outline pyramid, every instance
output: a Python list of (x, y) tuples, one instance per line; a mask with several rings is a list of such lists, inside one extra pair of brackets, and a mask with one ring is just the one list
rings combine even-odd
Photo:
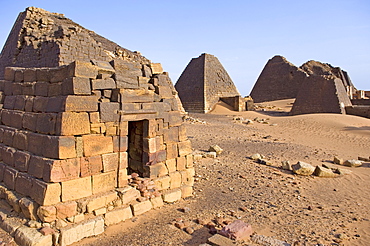
[(295, 66), (291, 63), (281, 56), (275, 56), (266, 63), (264, 68), (256, 82), (250, 94), (253, 99), (255, 103), (278, 100), (295, 98), (296, 97), (301, 86), (306, 80), (308, 75), (301, 69)]
[(191, 60), (179, 78), (175, 85), (175, 87), (181, 100), (183, 106), (187, 112), (191, 112), (208, 113), (213, 107), (213, 106), (223, 98), (227, 101), (226, 98), (240, 98), (240, 95), (229, 75), (216, 56), (204, 53), (198, 57)]
[(290, 114), (294, 115), (316, 113), (338, 113), (345, 114), (345, 107), (352, 105), (345, 88), (342, 80), (333, 75), (311, 75), (307, 81), (302, 85), (291, 110)]
[[(83, 238), (103, 233), (106, 226), (121, 222), (167, 203), (171, 203), (192, 195), (194, 172), (191, 144), (187, 136), (175, 89), (168, 75), (159, 63), (153, 63), (138, 52), (132, 52), (82, 27), (60, 14), (52, 13), (31, 6), (19, 15), (0, 55), (0, 202), (6, 203), (14, 210), (11, 217), (18, 215), (27, 219), (50, 224), (58, 235), (58, 245), (69, 245)], [(29, 245), (53, 245), (54, 235), (41, 235), (36, 228), (22, 227), (13, 234), (22, 235)], [(68, 221), (68, 225), (56, 225), (59, 220)], [(3, 221), (2, 224), (15, 223)]]
[(339, 67), (333, 67), (331, 64), (327, 63), (322, 63), (318, 61), (310, 60), (302, 65), (300, 68), (310, 75), (333, 75), (338, 78), (342, 80), (343, 84), (344, 85), (348, 95), (352, 98), (352, 94), (355, 94), (357, 90), (353, 84), (347, 72), (343, 70)]

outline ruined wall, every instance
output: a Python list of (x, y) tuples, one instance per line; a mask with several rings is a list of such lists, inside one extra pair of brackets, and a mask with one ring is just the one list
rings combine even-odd
[(310, 75), (314, 75), (318, 76), (325, 75), (331, 75), (341, 79), (346, 89), (347, 93), (352, 98), (352, 94), (356, 93), (356, 89), (352, 83), (347, 72), (342, 70), (340, 67), (334, 67), (330, 64), (311, 60), (301, 65), (303, 66), (299, 67), (307, 72)]
[(351, 101), (352, 105), (370, 105), (370, 99), (352, 99)]
[(31, 7), (20, 13), (17, 19), (6, 42), (0, 55), (0, 79), (3, 79), (4, 71), (5, 67), (9, 66), (18, 67), (54, 67), (62, 65), (66, 65), (76, 60), (90, 62), (90, 60), (109, 61), (115, 58), (121, 58), (127, 60), (148, 64), (151, 62), (138, 53), (127, 50), (89, 30), (84, 28), (65, 17), (63, 14), (51, 13), (42, 9)]
[(205, 104), (204, 95), (205, 86), (204, 83), (204, 73), (205, 73), (204, 69), (205, 57), (201, 56), (197, 58), (193, 58), (182, 73), (175, 85), (177, 91), (185, 111), (190, 112), (204, 113)]
[(254, 101), (256, 103), (268, 101), (278, 100), (295, 98), (299, 91), (302, 84), (306, 83), (307, 78), (307, 74), (301, 69), (288, 62), (284, 57), (280, 56), (275, 56), (268, 61), (256, 82), (250, 94)]
[(354, 105), (352, 106), (347, 106), (345, 109), (347, 114), (351, 115), (362, 116), (360, 117), (370, 118), (370, 105)]
[[(144, 69), (132, 69), (126, 73), (119, 72), (121, 81), (131, 81), (136, 78), (137, 88), (131, 89), (120, 86), (116, 71), (122, 68), (122, 63), (115, 61), (111, 64), (103, 62), (93, 64), (76, 61), (67, 66), (52, 68), (6, 68), (4, 80), (0, 81), (1, 100), (3, 107), (0, 111), (1, 119), (0, 134), (0, 197), (6, 200), (14, 209), (28, 219), (51, 223), (52, 227), (61, 232), (60, 244), (67, 245), (79, 240), (69, 238), (68, 234), (72, 229), (68, 225), (79, 223), (86, 223), (86, 219), (94, 218), (95, 223), (100, 223), (104, 232), (104, 226), (122, 221), (145, 212), (166, 202), (172, 202), (192, 195), (192, 190), (194, 171), (191, 145), (182, 122), (182, 118), (177, 106), (177, 101), (168, 85), (169, 77), (162, 73), (144, 76)], [(63, 228), (55, 227), (58, 220), (68, 220)], [(141, 154), (135, 157), (135, 153)]]
[(345, 106), (351, 106), (351, 103), (347, 95), (343, 84), (341, 80), (332, 75), (320, 76), (316, 76), (314, 75), (309, 77), (311, 78), (304, 84), (302, 84), (302, 87), (297, 96), (290, 113), (292, 115), (315, 113), (345, 113)]
[(86, 237), (102, 233), (105, 226), (117, 223), (146, 212), (150, 210), (192, 195), (194, 172), (192, 150), (182, 120), (182, 108), (175, 89), (168, 75), (159, 63), (152, 63), (137, 52), (131, 52), (67, 19), (62, 15), (31, 7), (20, 14), (2, 51), (0, 58), (0, 161), (0, 202), (8, 204), (10, 208), (28, 221), (49, 223), (55, 235), (41, 235), (39, 228), (31, 228), (22, 224), (12, 232), (18, 244), (26, 244), (19, 238), (27, 238), (32, 244), (53, 245), (69, 245)]

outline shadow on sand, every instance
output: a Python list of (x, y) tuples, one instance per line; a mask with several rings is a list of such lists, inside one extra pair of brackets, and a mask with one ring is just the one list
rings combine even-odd
[(261, 111), (260, 110), (256, 111), (256, 112), (269, 116), (281, 117), (285, 116), (289, 116), (289, 112), (275, 111)]
[(346, 131), (370, 131), (370, 126), (366, 126), (356, 127), (352, 126), (348, 126), (343, 129)]

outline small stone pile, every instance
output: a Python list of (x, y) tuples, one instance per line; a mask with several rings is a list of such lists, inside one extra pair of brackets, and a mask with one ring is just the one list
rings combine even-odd
[(207, 124), (206, 121), (204, 121), (191, 117), (187, 115), (183, 116), (184, 123), (185, 122), (189, 122), (191, 124), (199, 123), (200, 124)]
[[(331, 165), (330, 163), (324, 163), (320, 166), (314, 166), (308, 163), (300, 161), (293, 165), (288, 161), (281, 161), (281, 167), (283, 170), (287, 170), (291, 171), (296, 174), (306, 176), (314, 175), (318, 177), (334, 178), (340, 175), (346, 175), (351, 173), (351, 171), (347, 169), (339, 167), (335, 165)], [(338, 157), (334, 157), (334, 163), (350, 167), (358, 167), (362, 165), (363, 161), (359, 160), (348, 160), (344, 161)], [(273, 166), (273, 163), (269, 160), (267, 160), (262, 154), (256, 153), (248, 157), (252, 160), (256, 161), (257, 163), (269, 166)], [(364, 159), (366, 158), (361, 158)]]
[(154, 181), (149, 178), (143, 178), (138, 176), (140, 175), (136, 173), (132, 173), (130, 178), (129, 181), (129, 185), (134, 187), (138, 190), (140, 191), (141, 197), (139, 198), (141, 202), (142, 201), (161, 196), (161, 194), (155, 184)]
[(255, 161), (257, 161), (257, 163), (269, 166), (271, 166), (274, 164), (271, 161), (266, 159), (266, 157), (258, 153), (251, 155), (249, 158)]
[(335, 164), (342, 165), (350, 167), (358, 167), (362, 166), (363, 162), (366, 161), (370, 161), (366, 158), (359, 157), (358, 160), (354, 159), (346, 160), (345, 161), (342, 159), (336, 156), (334, 156), (334, 160), (333, 161)]

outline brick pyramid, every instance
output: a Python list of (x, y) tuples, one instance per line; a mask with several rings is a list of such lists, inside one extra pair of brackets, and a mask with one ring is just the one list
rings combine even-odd
[(196, 112), (205, 113), (209, 112), (218, 101), (222, 98), (240, 97), (240, 95), (229, 75), (216, 56), (204, 53), (198, 57), (191, 60), (179, 78), (175, 85), (175, 87), (181, 100), (183, 106), (187, 112)]
[(344, 85), (342, 80), (333, 75), (323, 75), (319, 76), (315, 75), (311, 75), (309, 80), (305, 83), (301, 85), (301, 88), (298, 94), (291, 110), (290, 114), (294, 115), (316, 113), (338, 113), (345, 114), (345, 107), (352, 105), (350, 100), (348, 96)]
[(287, 99), (291, 99), (296, 97), (301, 86), (306, 80), (308, 76), (305, 71), (297, 67), (288, 61), (282, 56), (273, 56), (266, 64), (251, 91), (250, 95), (253, 99), (255, 103), (278, 100)]
[(349, 97), (352, 98), (353, 94), (355, 94), (357, 90), (351, 80), (347, 72), (343, 70), (339, 67), (334, 67), (330, 64), (328, 63), (324, 63), (317, 61), (311, 60), (301, 65), (303, 66), (299, 67), (304, 70), (307, 74), (312, 75), (332, 75), (340, 79), (341, 79)]
[[(159, 63), (153, 63), (138, 52), (131, 52), (69, 20), (61, 14), (51, 13), (41, 9), (31, 7), (19, 14), (0, 56), (0, 199), (26, 219), (49, 223), (58, 234), (59, 245), (69, 245), (85, 237), (99, 234), (104, 231), (104, 226), (120, 222), (160, 206), (165, 202), (171, 203), (192, 195), (194, 170), (191, 144), (187, 137), (174, 87), (170, 79)], [(23, 226), (13, 232), (19, 245), (26, 240), (43, 245), (52, 245), (53, 235), (42, 236), (35, 228)]]

